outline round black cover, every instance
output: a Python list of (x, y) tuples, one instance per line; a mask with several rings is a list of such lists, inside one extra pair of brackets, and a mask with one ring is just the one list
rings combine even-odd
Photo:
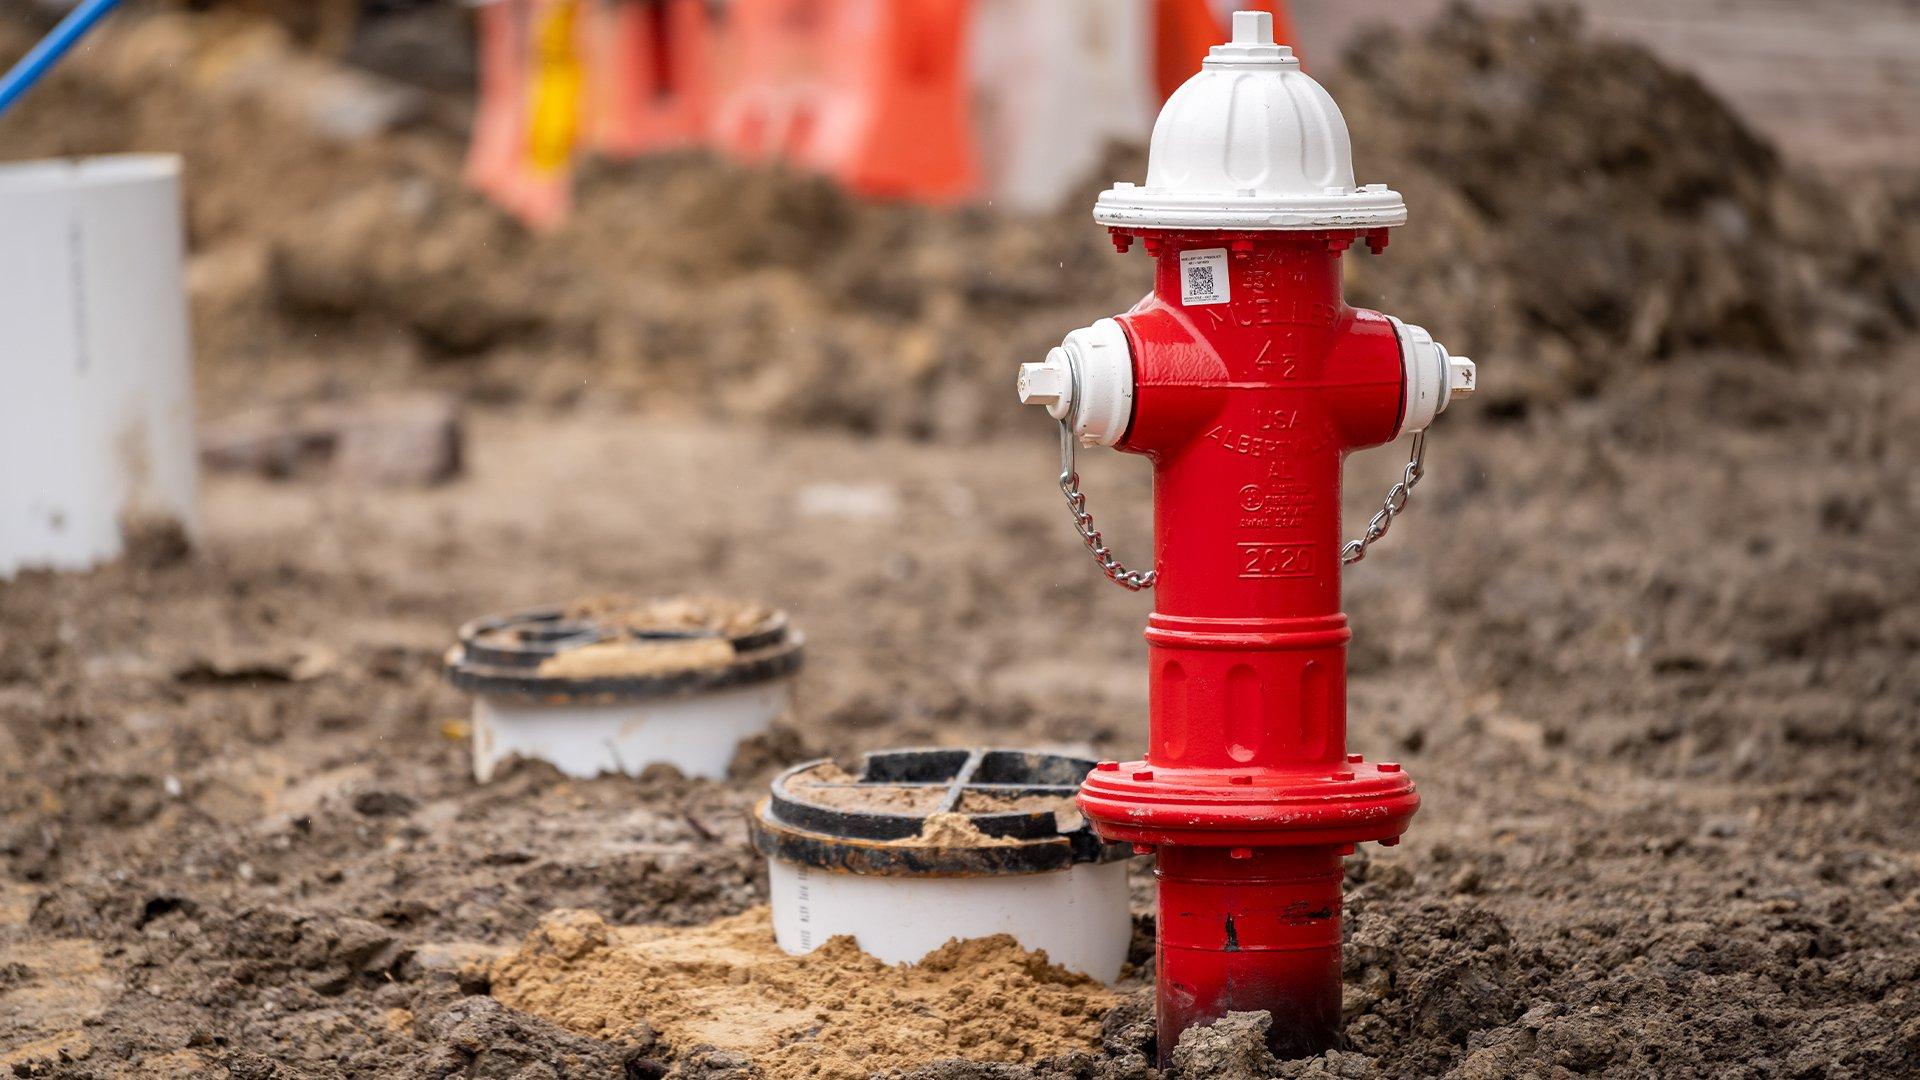
[[(769, 856), (832, 871), (888, 876), (972, 876), (1053, 871), (1083, 862), (1104, 862), (1128, 857), (1128, 846), (1103, 843), (1072, 807), (1072, 796), (1095, 762), (1072, 757), (1015, 750), (930, 748), (882, 751), (864, 755), (858, 775), (848, 775), (829, 759), (807, 762), (783, 772), (749, 818), (755, 848)], [(984, 839), (976, 844), (952, 839), (917, 843), (928, 818), (935, 814), (960, 814)]]
[(522, 698), (554, 703), (599, 703), (689, 694), (767, 681), (795, 672), (802, 662), (803, 638), (783, 613), (777, 612), (750, 630), (728, 638), (735, 656), (730, 663), (705, 668), (640, 675), (582, 677), (539, 675), (541, 663), (569, 649), (627, 638), (655, 640), (711, 636), (697, 631), (640, 631), (567, 617), (562, 609), (550, 608), (479, 618), (460, 627), (458, 644), (446, 655), (447, 678), (454, 686), (474, 694)]

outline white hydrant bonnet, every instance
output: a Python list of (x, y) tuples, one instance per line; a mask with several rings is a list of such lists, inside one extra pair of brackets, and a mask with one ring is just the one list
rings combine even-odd
[(1407, 220), (1406, 206), (1400, 194), (1380, 184), (1356, 188), (1348, 130), (1342, 115), (1329, 93), (1302, 70), (1290, 47), (1274, 43), (1271, 14), (1243, 10), (1233, 14), (1233, 42), (1213, 47), (1201, 70), (1175, 91), (1161, 110), (1152, 135), (1146, 185), (1119, 183), (1099, 196), (1093, 215), (1101, 225), (1141, 228), (1304, 230), (1398, 226)]

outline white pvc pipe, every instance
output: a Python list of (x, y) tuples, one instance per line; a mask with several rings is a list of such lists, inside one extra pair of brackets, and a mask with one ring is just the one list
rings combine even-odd
[(129, 155), (0, 166), (0, 580), (26, 568), (83, 569), (122, 554), (128, 523), (170, 519), (197, 533), (197, 478), (186, 301), (179, 159), (171, 155)]
[(1075, 864), (1067, 869), (1042, 873), (965, 877), (870, 876), (826, 871), (770, 857), (769, 888), (776, 939), (783, 951), (797, 955), (812, 951), (834, 936), (852, 936), (863, 951), (886, 963), (913, 963), (952, 939), (967, 940), (1007, 933), (1028, 950), (1044, 950), (1052, 963), (1108, 983), (1117, 980), (1131, 943), (1126, 861)]
[(475, 778), (484, 784), (509, 757), (545, 760), (569, 776), (582, 778), (621, 773), (637, 775), (653, 763), (671, 764), (686, 776), (724, 780), (740, 743), (767, 731), (788, 706), (790, 678), (778, 679), (675, 697), (643, 698), (611, 703), (547, 703), (502, 697), (477, 696), (473, 716), (472, 743)]

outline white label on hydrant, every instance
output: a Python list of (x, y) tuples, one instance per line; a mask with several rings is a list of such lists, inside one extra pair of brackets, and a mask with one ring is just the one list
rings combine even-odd
[(1228, 252), (1223, 248), (1182, 251), (1180, 255), (1182, 291), (1182, 305), (1189, 306), (1222, 304), (1230, 301), (1230, 286), (1228, 274)]

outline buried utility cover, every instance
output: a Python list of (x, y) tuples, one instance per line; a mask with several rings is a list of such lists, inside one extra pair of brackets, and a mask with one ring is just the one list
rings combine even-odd
[(766, 732), (787, 707), (789, 685), (802, 660), (802, 637), (782, 611), (724, 600), (595, 598), (568, 606), (481, 618), (463, 626), (445, 664), (451, 684), (476, 696), (472, 732), (475, 777), (487, 782), (501, 763), (513, 756), (549, 761), (568, 776), (589, 777), (605, 773), (638, 774), (651, 764), (668, 763), (690, 777), (724, 778), (741, 742)]
[(1131, 938), (1126, 871), (1127, 846), (1102, 843), (1074, 808), (1073, 796), (1093, 761), (1012, 750), (916, 749), (868, 753), (855, 776), (828, 759), (802, 764), (781, 774), (751, 817), (754, 846), (767, 856), (776, 937), (788, 953), (806, 953), (834, 936), (852, 936), (865, 952), (890, 963), (914, 962), (949, 940), (1009, 934), (1027, 949), (1044, 950), (1053, 963), (1108, 982), (1118, 978)]

